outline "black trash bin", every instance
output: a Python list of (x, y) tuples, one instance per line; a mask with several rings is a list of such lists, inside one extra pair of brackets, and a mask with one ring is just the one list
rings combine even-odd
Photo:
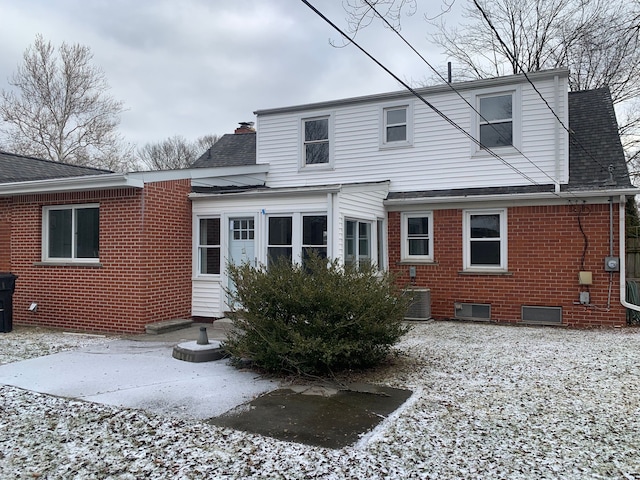
[(19, 278), (15, 275), (10, 273), (0, 273), (0, 332), (4, 333), (11, 332), (13, 324), (12, 311), (12, 299), (15, 288), (16, 279)]

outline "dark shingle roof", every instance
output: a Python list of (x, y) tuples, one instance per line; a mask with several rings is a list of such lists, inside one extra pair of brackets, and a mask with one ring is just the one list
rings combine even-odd
[(225, 134), (200, 157), (192, 164), (192, 168), (219, 167), (256, 165), (256, 133), (243, 133), (241, 134)]
[[(570, 139), (569, 146), (569, 184), (560, 186), (562, 191), (576, 191), (632, 188), (618, 131), (618, 127), (609, 88), (604, 87), (598, 89), (572, 92), (568, 94)], [(520, 186), (472, 188), (405, 192), (391, 192), (387, 198), (394, 199), (512, 194), (518, 194), (555, 191), (553, 185), (524, 185)], [(608, 172), (611, 165), (612, 175)], [(610, 182), (612, 176), (615, 183)]]
[(615, 186), (619, 188), (631, 187), (623, 149), (621, 144), (613, 104), (608, 86), (598, 89), (573, 92), (569, 92), (569, 128), (572, 133), (570, 137), (569, 158), (569, 190), (599, 189), (607, 187), (611, 188), (609, 168), (611, 167)]
[(112, 173), (111, 171), (73, 165), (9, 153), (0, 151), (0, 183), (7, 183), (48, 179)]

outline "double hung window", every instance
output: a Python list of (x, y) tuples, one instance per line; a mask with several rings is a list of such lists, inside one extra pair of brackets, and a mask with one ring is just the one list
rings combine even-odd
[(330, 158), (329, 117), (316, 118), (303, 120), (303, 135), (304, 133), (303, 147), (304, 165), (329, 164)]
[(496, 95), (485, 96), (479, 97), (479, 140), (483, 149), (487, 149), (499, 147), (510, 146), (514, 145), (513, 114), (513, 94), (508, 93)]
[(198, 247), (199, 255), (199, 274), (220, 274), (221, 262), (220, 233), (220, 218), (202, 218), (199, 222), (199, 243)]
[(345, 265), (355, 265), (359, 266), (367, 264), (372, 261), (372, 243), (371, 234), (372, 226), (371, 222), (352, 220), (345, 220), (345, 257), (344, 259)]
[(48, 261), (94, 262), (99, 259), (99, 205), (95, 204), (75, 205), (43, 207), (43, 260)]
[(403, 260), (433, 261), (433, 216), (431, 212), (425, 213), (404, 213), (402, 216), (402, 224), (401, 228), (402, 240), (402, 247), (401, 255)]
[(291, 216), (275, 216), (269, 217), (268, 226), (268, 264), (281, 258), (287, 259), (290, 262), (292, 262), (293, 256), (293, 224)]
[(498, 210), (472, 211), (464, 211), (464, 233), (465, 243), (463, 256), (465, 269), (490, 270), (507, 270), (507, 230), (506, 209)]
[(323, 258), (327, 257), (327, 215), (307, 215), (302, 217), (302, 257), (303, 261), (309, 258), (312, 251)]

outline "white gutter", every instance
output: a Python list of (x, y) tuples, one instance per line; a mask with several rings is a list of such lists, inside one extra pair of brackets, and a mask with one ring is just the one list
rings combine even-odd
[(200, 168), (158, 171), (149, 171), (122, 173), (114, 173), (45, 179), (0, 184), (0, 197), (7, 196), (47, 193), (55, 193), (118, 188), (144, 188), (144, 183), (186, 179), (204, 182), (205, 186), (209, 184), (206, 180), (220, 178), (257, 175), (256, 181), (264, 182), (264, 178), (269, 169), (267, 164), (245, 166)]
[(600, 190), (591, 190), (582, 192), (578, 191), (550, 192), (540, 192), (520, 194), (501, 194), (479, 195), (465, 195), (433, 197), (420, 197), (389, 199), (384, 201), (384, 206), (397, 206), (433, 204), (439, 204), (474, 201), (506, 201), (511, 202), (514, 200), (539, 200), (543, 199), (556, 200), (572, 200), (589, 198), (606, 197), (621, 195), (635, 195), (640, 193), (640, 189), (634, 188), (611, 190), (606, 189)]
[(193, 200), (204, 199), (209, 199), (218, 196), (223, 196), (226, 198), (232, 197), (255, 196), (293, 195), (328, 194), (339, 193), (342, 189), (344, 185), (333, 185), (329, 186), (291, 187), (254, 189), (237, 192), (193, 193), (189, 194), (189, 198)]
[(19, 182), (0, 184), (0, 197), (7, 196), (46, 193), (71, 192), (76, 191), (131, 187), (134, 188), (143, 188), (144, 184), (143, 180), (127, 175), (129, 174), (112, 173), (114, 174), (105, 174), (81, 176)]
[(632, 310), (640, 312), (640, 306), (626, 302), (626, 229), (625, 224), (626, 220), (625, 216), (626, 200), (624, 195), (620, 195), (619, 217), (620, 217), (619, 223), (620, 227), (619, 238), (620, 245), (619, 249), (620, 253), (620, 303), (625, 307)]

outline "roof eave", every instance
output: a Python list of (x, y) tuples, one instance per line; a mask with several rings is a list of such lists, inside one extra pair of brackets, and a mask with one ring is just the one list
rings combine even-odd
[(0, 184), (0, 197), (6, 197), (20, 195), (70, 192), (122, 188), (143, 188), (144, 182), (127, 174), (109, 174), (89, 175), (73, 177), (67, 177)]
[(569, 200), (612, 197), (623, 195), (627, 196), (640, 194), (640, 188), (634, 187), (622, 189), (610, 189), (578, 191), (544, 192), (513, 194), (462, 195), (457, 196), (423, 197), (388, 199), (384, 201), (384, 205), (390, 207), (396, 207), (413, 205), (457, 203), (473, 201), (478, 202), (513, 201), (548, 200)]

